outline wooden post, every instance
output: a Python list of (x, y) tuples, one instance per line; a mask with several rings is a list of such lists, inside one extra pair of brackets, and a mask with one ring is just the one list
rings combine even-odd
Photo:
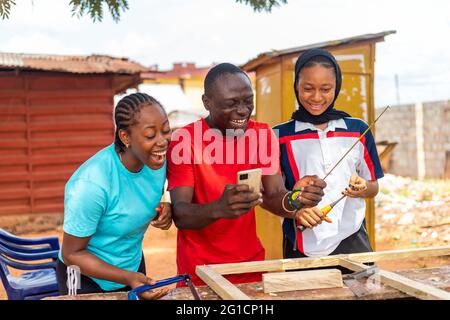
[(251, 300), (251, 299), (230, 282), (221, 275), (216, 272), (207, 266), (196, 266), (196, 274), (216, 292), (222, 299), (233, 300)]

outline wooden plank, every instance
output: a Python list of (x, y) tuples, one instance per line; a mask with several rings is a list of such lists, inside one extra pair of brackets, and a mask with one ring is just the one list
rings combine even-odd
[(343, 287), (342, 275), (340, 270), (336, 269), (328, 269), (326, 270), (315, 270), (305, 271), (287, 272), (269, 273), (263, 274), (263, 284), (264, 292), (267, 293), (291, 291), (313, 289)]
[(429, 257), (450, 255), (450, 246), (443, 246), (441, 247), (424, 248), (414, 249), (407, 249), (386, 251), (339, 255), (329, 256), (318, 258), (309, 258), (284, 259), (236, 263), (216, 264), (208, 266), (223, 275), (253, 272), (271, 272), (322, 267), (338, 266), (340, 259), (348, 259), (357, 262), (374, 262), (384, 260)]
[(283, 264), (282, 260), (269, 260), (265, 261), (255, 261), (251, 262), (231, 263), (207, 265), (216, 272), (223, 275), (236, 274), (255, 272), (274, 271), (283, 271)]
[(418, 282), (399, 275), (395, 273), (383, 270), (380, 270), (381, 281), (386, 284), (417, 298), (427, 300), (450, 300), (450, 293), (432, 286), (421, 283)]
[[(264, 293), (262, 282), (255, 282), (251, 283), (246, 283), (238, 284), (235, 286), (252, 299), (261, 300), (378, 300), (411, 298), (411, 296), (392, 287), (382, 284), (380, 290), (371, 290), (367, 296), (361, 297), (355, 296), (351, 290), (347, 287), (312, 290), (306, 290), (285, 292), (273, 293)], [(411, 279), (421, 282), (427, 283), (445, 290), (450, 290), (450, 266), (421, 269), (413, 269), (398, 271), (398, 273)], [(162, 298), (162, 300), (193, 300), (192, 292), (186, 287), (181, 287), (172, 290), (170, 294)], [(196, 287), (203, 300), (217, 300), (221, 298), (209, 287), (205, 285)], [(357, 281), (361, 287), (365, 287), (366, 281), (363, 279)], [(344, 280), (350, 277), (347, 275), (342, 275)]]
[(229, 281), (219, 274), (212, 269), (207, 266), (196, 266), (196, 274), (209, 286), (224, 300), (250, 300), (250, 298), (241, 291)]
[(324, 256), (326, 257), (314, 258), (307, 258), (289, 259), (285, 259), (283, 263), (283, 270), (290, 270), (303, 269), (323, 267), (328, 267), (337, 266), (339, 262), (339, 258), (336, 256)]
[[(208, 285), (211, 283), (211, 288), (222, 296), (229, 296), (228, 290), (227, 286), (231, 285), (233, 294), (240, 295), (246, 295), (221, 276), (227, 274), (236, 274), (254, 272), (280, 271), (320, 267), (338, 266), (346, 260), (353, 262), (373, 262), (382, 260), (440, 256), (450, 255), (450, 246), (445, 246), (441, 247), (416, 249), (408, 249), (341, 255), (329, 256), (318, 258), (308, 258), (286, 259), (248, 262), (244, 263), (234, 263), (210, 265), (199, 268), (205, 268), (208, 267), (207, 271), (213, 271), (208, 273), (202, 272), (204, 269), (200, 269), (200, 273), (204, 273), (205, 280), (199, 275)], [(413, 283), (408, 283), (411, 287), (406, 286), (403, 290), (408, 287), (408, 293), (414, 296), (435, 297), (446, 297), (446, 292), (432, 287), (418, 284), (418, 287), (424, 289), (419, 291), (411, 289), (416, 281)], [(389, 283), (397, 283), (395, 277), (387, 274), (385, 278)], [(228, 283), (216, 283), (216, 279), (220, 282), (224, 279)], [(439, 290), (434, 293), (433, 289)]]
[(256, 272), (273, 272), (289, 270), (313, 268), (318, 267), (328, 267), (337, 266), (339, 262), (339, 256), (327, 256), (320, 258), (307, 258), (285, 259), (273, 260), (259, 261), (236, 263), (219, 264), (209, 265), (208, 266), (217, 272), (223, 275)]
[(339, 265), (355, 272), (359, 272), (364, 270), (368, 268), (369, 267), (361, 263), (344, 258), (341, 259), (339, 259)]
[(365, 263), (370, 262), (374, 262), (384, 260), (393, 260), (398, 259), (417, 258), (426, 257), (443, 256), (450, 255), (450, 245), (448, 246), (434, 247), (396, 250), (373, 252), (362, 253), (343, 255), (339, 255), (339, 258), (348, 259), (357, 262)]
[[(379, 270), (379, 274), (381, 282), (385, 284), (393, 287), (397, 289), (410, 295), (420, 299), (431, 300), (450, 300), (450, 293), (432, 286), (422, 283), (418, 282), (395, 273), (383, 270)], [(361, 271), (370, 267), (364, 265), (360, 263), (356, 263), (350, 260), (346, 259), (340, 259), (340, 265), (351, 270), (356, 271)]]
[(114, 293), (101, 293), (87, 294), (83, 294), (72, 296), (67, 295), (63, 296), (48, 297), (41, 299), (44, 300), (128, 300), (128, 293), (126, 292), (116, 292)]
[[(361, 299), (368, 300), (404, 299), (411, 296), (389, 286), (384, 285), (377, 291), (371, 291), (370, 294), (361, 298), (356, 297), (347, 287), (313, 290), (309, 290), (285, 292), (267, 294), (263, 292), (262, 283), (253, 283), (237, 284), (236, 287), (253, 299), (272, 300), (343, 300), (357, 300)], [(417, 281), (428, 281), (443, 289), (450, 290), (450, 268), (449, 266), (435, 268), (402, 270), (397, 272), (407, 277)], [(46, 298), (45, 300), (127, 300), (125, 291), (120, 293), (112, 293), (85, 295), (80, 295), (72, 297), (67, 296)], [(174, 288), (169, 294), (161, 298), (161, 300), (192, 300), (194, 299), (188, 287)], [(211, 289), (207, 286), (197, 286), (197, 290), (204, 300), (217, 300), (221, 298)], [(365, 285), (365, 280), (360, 280), (361, 287)], [(348, 275), (343, 275), (344, 279), (348, 278)]]

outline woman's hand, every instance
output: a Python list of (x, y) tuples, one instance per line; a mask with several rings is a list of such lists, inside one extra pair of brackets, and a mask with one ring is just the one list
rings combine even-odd
[(346, 188), (344, 192), (345, 195), (352, 198), (365, 198), (366, 195), (365, 192), (368, 188), (366, 180), (356, 175), (351, 175), (349, 183), (349, 187)]
[[(136, 272), (130, 272), (128, 278), (128, 286), (134, 289), (143, 285), (151, 285), (155, 284), (155, 281), (149, 277), (148, 277), (142, 273)], [(155, 300), (160, 298), (168, 294), (170, 290), (169, 288), (161, 288), (159, 289), (155, 289), (146, 291), (140, 294), (139, 293), (139, 297), (144, 300)]]
[(322, 223), (322, 221), (325, 221), (332, 224), (332, 220), (323, 213), (320, 209), (316, 207), (311, 207), (313, 208), (305, 208), (300, 210), (296, 212), (296, 222), (308, 228), (312, 228)]
[(158, 214), (155, 218), (155, 219), (151, 221), (151, 225), (154, 227), (159, 228), (163, 230), (165, 230), (169, 229), (172, 224), (172, 211), (171, 204), (167, 202), (161, 202), (157, 208), (155, 210)]

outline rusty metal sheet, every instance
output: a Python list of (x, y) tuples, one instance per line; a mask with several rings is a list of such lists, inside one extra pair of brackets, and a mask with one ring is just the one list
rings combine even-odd
[(114, 127), (112, 118), (114, 89), (112, 75), (96, 76), (61, 74), (0, 74), (0, 147), (0, 215), (13, 214), (42, 213), (63, 212), (63, 203), (64, 187), (68, 179), (78, 166), (98, 151), (113, 141)]
[(82, 74), (89, 73), (109, 73), (132, 74), (154, 70), (145, 67), (138, 63), (125, 58), (119, 58), (103, 55), (72, 56), (66, 55), (34, 54), (8, 53), (0, 53), (0, 68), (8, 68), (28, 70), (37, 70), (76, 73)]

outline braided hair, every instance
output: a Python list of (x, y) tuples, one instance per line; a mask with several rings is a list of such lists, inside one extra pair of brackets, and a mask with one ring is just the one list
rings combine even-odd
[(119, 152), (124, 152), (126, 147), (119, 137), (119, 130), (124, 130), (130, 132), (129, 128), (137, 123), (137, 117), (141, 109), (145, 106), (152, 105), (156, 105), (160, 107), (164, 110), (160, 102), (151, 96), (147, 94), (143, 93), (135, 93), (126, 96), (119, 101), (116, 106), (114, 112), (114, 119), (116, 128), (115, 131), (115, 139), (114, 143)]

